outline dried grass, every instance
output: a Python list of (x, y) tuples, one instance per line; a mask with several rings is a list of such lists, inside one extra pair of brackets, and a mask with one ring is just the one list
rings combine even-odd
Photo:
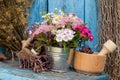
[(30, 1), (32, 0), (0, 0), (0, 9), (1, 7), (0, 16), (0, 46), (4, 47), (13, 51), (20, 51), (21, 49), (21, 41), (27, 38), (27, 36), (25, 30), (25, 29), (27, 25), (27, 17), (26, 8), (27, 10), (30, 6)]

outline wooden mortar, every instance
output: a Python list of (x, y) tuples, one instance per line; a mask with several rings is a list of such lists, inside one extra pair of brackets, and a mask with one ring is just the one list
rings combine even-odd
[(106, 56), (101, 56), (96, 54), (98, 53), (93, 54), (89, 54), (77, 51), (75, 53), (74, 64), (74, 68), (75, 68), (77, 72), (91, 73), (101, 73), (104, 69), (105, 64), (106, 60)]

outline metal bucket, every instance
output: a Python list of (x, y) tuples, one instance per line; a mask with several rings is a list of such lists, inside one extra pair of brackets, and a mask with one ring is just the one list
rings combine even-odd
[(68, 70), (67, 62), (68, 58), (69, 49), (68, 48), (62, 49), (64, 48), (52, 47), (47, 47), (47, 54), (51, 56), (53, 60), (53, 67), (52, 71), (59, 72), (67, 72)]

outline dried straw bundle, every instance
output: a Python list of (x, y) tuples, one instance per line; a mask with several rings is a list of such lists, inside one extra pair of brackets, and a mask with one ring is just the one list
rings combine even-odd
[(13, 51), (20, 51), (21, 49), (21, 45), (22, 47), (21, 41), (24, 39), (26, 39), (27, 35), (26, 36), (25, 30), (27, 23), (27, 21), (26, 16), (27, 16), (26, 12), (26, 8), (30, 7), (30, 1), (32, 0), (8, 0), (10, 1), (6, 0), (0, 0), (0, 9), (1, 7), (0, 16), (0, 46), (7, 48)]
[(51, 56), (46, 54), (45, 47), (42, 47), (41, 49), (41, 53), (40, 51), (39, 55), (37, 55), (33, 54), (29, 48), (30, 48), (31, 41), (30, 37), (29, 39), (25, 40), (22, 41), (22, 47), (21, 51), (17, 53), (17, 55), (19, 59), (20, 64), (20, 68), (27, 69), (31, 69), (35, 72), (47, 71), (51, 69), (52, 69), (52, 65), (53, 65), (52, 61), (52, 57)]
[(108, 55), (107, 57), (107, 61), (105, 69), (105, 72), (109, 74), (111, 78), (111, 80), (119, 80), (120, 78), (120, 0), (99, 0), (99, 5), (98, 3), (99, 9), (99, 18), (100, 30), (99, 35), (100, 33), (99, 37), (100, 35), (100, 45), (104, 43), (106, 40), (110, 39), (114, 41), (117, 45), (118, 47), (116, 51), (115, 49), (115, 52)]

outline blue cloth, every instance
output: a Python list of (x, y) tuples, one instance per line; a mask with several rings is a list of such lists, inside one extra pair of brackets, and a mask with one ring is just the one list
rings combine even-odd
[(0, 73), (0, 80), (36, 80), (34, 79), (33, 79), (22, 77), (10, 74), (2, 73)]
[(10, 61), (5, 63), (0, 62), (0, 80), (109, 80), (109, 76), (105, 74), (101, 73), (103, 74), (98, 75), (94, 75), (90, 74), (92, 75), (78, 73), (76, 72), (70, 71), (66, 73), (62, 73), (48, 72), (39, 73), (35, 73), (31, 70), (25, 69), (19, 69), (18, 66), (18, 62), (11, 63)]

